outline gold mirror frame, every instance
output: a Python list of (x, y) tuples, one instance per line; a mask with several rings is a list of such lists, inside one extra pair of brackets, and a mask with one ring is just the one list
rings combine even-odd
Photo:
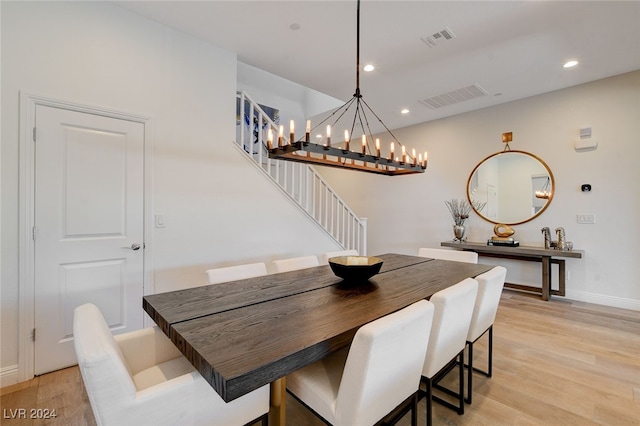
[[(514, 225), (522, 224), (530, 221), (541, 215), (548, 207), (552, 200), (556, 189), (554, 176), (550, 168), (542, 159), (535, 155), (528, 152), (515, 150), (507, 150), (505, 151), (497, 152), (485, 158), (477, 164), (470, 174), (467, 183), (466, 190), (467, 198), (473, 209), (481, 218), (491, 223), (497, 224)], [(506, 154), (520, 154), (534, 159), (542, 165), (546, 171), (550, 180), (550, 193), (549, 197), (543, 206), (535, 213), (523, 220), (510, 222), (506, 221), (495, 220), (486, 216), (474, 207), (471, 191), (471, 185), (475, 174), (481, 166), (491, 159)]]

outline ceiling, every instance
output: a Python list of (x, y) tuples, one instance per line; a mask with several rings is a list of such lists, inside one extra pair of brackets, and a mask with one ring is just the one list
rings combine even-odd
[[(386, 1), (363, 0), (361, 4), (360, 63), (376, 65), (373, 73), (360, 72), (360, 85), (363, 97), (388, 127), (394, 129), (544, 93), (591, 81), (640, 69), (640, 1)], [(262, 1), (133, 1), (115, 2), (122, 7), (236, 53), (240, 61), (344, 101), (352, 97), (356, 84), (356, 1)], [(427, 106), (422, 100), (474, 85), (480, 86), (479, 97), (436, 108)], [(425, 41), (427, 37), (446, 29), (455, 37), (432, 46)], [(571, 58), (580, 61), (575, 68), (566, 69), (561, 66)], [(399, 112), (404, 108), (411, 110), (407, 115)]]

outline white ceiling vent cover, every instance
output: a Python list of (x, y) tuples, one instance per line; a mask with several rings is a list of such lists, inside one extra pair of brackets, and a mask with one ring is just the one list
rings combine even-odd
[(453, 39), (455, 36), (449, 27), (445, 27), (445, 29), (426, 37), (423, 37), (420, 39), (430, 47), (435, 47), (441, 42)]
[(466, 101), (480, 97), (486, 96), (489, 94), (485, 90), (476, 83), (466, 87), (431, 97), (419, 100), (423, 104), (433, 109), (438, 109), (447, 106)]

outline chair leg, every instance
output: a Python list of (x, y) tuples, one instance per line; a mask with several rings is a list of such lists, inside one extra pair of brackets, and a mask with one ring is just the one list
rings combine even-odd
[(493, 326), (492, 324), (489, 328), (489, 333), (488, 340), (489, 338), (488, 347), (488, 370), (487, 375), (488, 377), (492, 377), (492, 368), (493, 336)]
[(418, 401), (419, 397), (418, 396), (418, 392), (416, 392), (413, 397), (412, 399), (411, 408), (411, 425), (413, 426), (417, 426), (417, 415)]
[(473, 373), (472, 375), (473, 369), (473, 342), (467, 342), (469, 350), (468, 357), (467, 391), (467, 397), (465, 401), (466, 403), (471, 404), (472, 400), (472, 379)]
[(426, 422), (427, 426), (432, 426), (432, 383), (431, 379), (426, 379), (426, 415)]
[(464, 349), (459, 356), (459, 405), (458, 414), (460, 415), (464, 414)]
[(487, 329), (488, 333), (488, 367), (486, 372), (478, 368), (473, 367), (473, 342), (467, 342), (468, 348), (469, 348), (468, 363), (466, 366), (468, 368), (467, 383), (467, 397), (464, 401), (468, 404), (471, 404), (472, 400), (472, 372), (474, 371), (482, 374), (490, 378), (492, 377), (493, 332), (493, 324)]

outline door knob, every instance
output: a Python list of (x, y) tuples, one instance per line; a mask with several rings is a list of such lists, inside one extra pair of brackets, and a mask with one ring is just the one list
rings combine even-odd
[(135, 251), (135, 250), (139, 250), (141, 248), (141, 244), (136, 242), (134, 242), (131, 246), (130, 248)]

